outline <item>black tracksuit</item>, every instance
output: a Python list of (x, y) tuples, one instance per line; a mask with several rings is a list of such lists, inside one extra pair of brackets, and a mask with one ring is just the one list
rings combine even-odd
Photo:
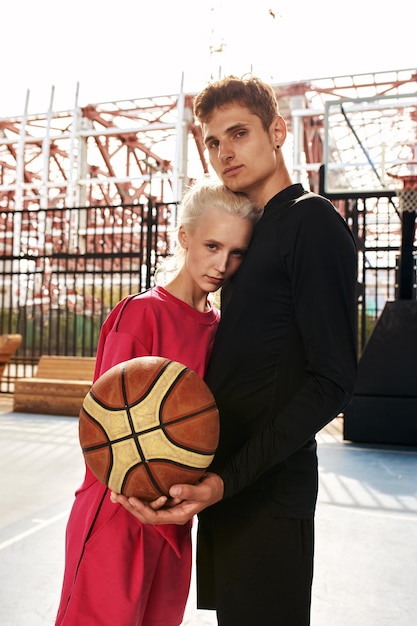
[[(356, 281), (357, 257), (355, 244), (348, 226), (330, 202), (319, 196), (305, 192), (301, 184), (293, 184), (269, 200), (257, 225), (247, 254), (240, 268), (222, 292), (222, 315), (206, 380), (214, 394), (220, 412), (221, 426), (220, 444), (211, 469), (223, 478), (225, 487), (224, 500), (200, 515), (199, 552), (199, 590), (201, 605), (219, 608), (219, 624), (242, 626), (275, 625), (296, 626), (309, 623), (295, 617), (291, 623), (277, 621), (273, 601), (269, 609), (271, 622), (255, 621), (249, 609), (266, 588), (262, 605), (268, 604), (268, 583), (276, 577), (278, 588), (288, 566), (282, 556), (282, 547), (276, 547), (276, 555), (266, 564), (267, 554), (259, 554), (259, 564), (243, 562), (237, 573), (230, 562), (239, 603), (244, 606), (241, 617), (221, 619), (223, 606), (229, 604), (223, 615), (235, 613), (232, 599), (219, 599), (227, 578), (221, 583), (217, 573), (212, 571), (218, 557), (222, 560), (217, 566), (224, 572), (228, 561), (234, 561), (250, 542), (259, 543), (259, 535), (269, 535), (265, 545), (274, 553), (274, 537), (284, 531), (266, 530), (265, 518), (269, 516), (274, 520), (313, 520), (318, 484), (315, 434), (345, 408), (353, 391), (357, 365), (356, 344)], [(245, 591), (244, 580), (248, 570), (256, 571), (257, 589), (250, 598), (250, 583)], [(285, 597), (291, 596), (291, 586), (285, 592)]]

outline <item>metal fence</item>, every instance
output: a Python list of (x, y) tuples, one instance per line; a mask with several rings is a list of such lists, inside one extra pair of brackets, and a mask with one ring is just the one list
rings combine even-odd
[(148, 204), (144, 205), (98, 206), (85, 208), (41, 209), (34, 211), (3, 211), (0, 215), (0, 333), (19, 333), (23, 336), (22, 344), (6, 370), (1, 382), (1, 392), (11, 392), (16, 377), (31, 376), (41, 354), (94, 356), (101, 325), (112, 307), (125, 295), (145, 290), (151, 286), (157, 264), (172, 253), (175, 240), (176, 204)]
[[(154, 203), (143, 204), (13, 211), (3, 210), (0, 214), (0, 333), (20, 333), (23, 337), (22, 344), (3, 375), (0, 392), (13, 392), (15, 377), (31, 376), (41, 354), (94, 356), (101, 325), (112, 307), (125, 295), (145, 290), (151, 286), (157, 264), (172, 253), (175, 244), (176, 204)], [(358, 347), (362, 349), (386, 301), (395, 299), (401, 238), (401, 219), (398, 209), (398, 199), (392, 195), (381, 197), (343, 198), (336, 201), (337, 208), (345, 218), (357, 241), (359, 265), (358, 282)]]
[[(345, 198), (342, 202), (344, 206), (344, 214), (357, 242), (358, 254), (358, 348), (361, 352), (386, 302), (394, 300), (398, 297), (399, 285), (399, 265), (402, 236), (402, 222), (396, 195), (392, 193), (386, 196), (372, 197)], [(412, 298), (416, 298), (415, 279), (415, 253), (414, 255), (414, 284)]]

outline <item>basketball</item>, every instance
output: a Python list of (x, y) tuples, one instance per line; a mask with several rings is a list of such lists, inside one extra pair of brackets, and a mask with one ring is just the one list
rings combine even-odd
[(180, 363), (162, 357), (150, 356), (135, 358), (121, 363), (111, 368), (96, 380), (85, 397), (79, 415), (79, 438), (85, 462), (97, 479), (115, 492), (149, 501), (168, 494), (170, 486), (177, 483), (194, 483), (200, 479), (212, 461), (219, 439), (219, 414), (211, 391), (197, 373)]

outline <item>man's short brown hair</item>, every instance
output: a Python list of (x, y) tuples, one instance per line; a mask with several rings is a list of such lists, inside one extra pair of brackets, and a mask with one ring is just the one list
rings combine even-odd
[(265, 130), (267, 130), (272, 122), (274, 117), (279, 113), (279, 109), (275, 93), (271, 86), (265, 83), (257, 77), (241, 78), (231, 75), (212, 83), (211, 83), (200, 92), (194, 99), (194, 113), (200, 123), (204, 123), (208, 121), (210, 116), (214, 109), (219, 108), (232, 103), (238, 104), (247, 108), (254, 114), (259, 117)]

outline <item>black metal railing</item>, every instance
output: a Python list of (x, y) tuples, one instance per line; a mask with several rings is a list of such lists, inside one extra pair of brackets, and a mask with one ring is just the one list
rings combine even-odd
[(120, 299), (130, 293), (140, 292), (151, 286), (157, 265), (163, 258), (172, 254), (175, 238), (176, 204), (149, 204), (143, 205), (106, 206), (13, 212), (3, 211), (0, 216), (0, 333), (21, 333), (23, 341), (1, 381), (1, 391), (11, 391), (15, 377), (32, 375), (41, 354), (94, 356), (100, 328), (107, 314)]
[[(145, 290), (152, 285), (156, 266), (163, 258), (171, 255), (175, 244), (176, 204), (150, 203), (145, 204), (45, 209), (18, 212), (5, 210), (0, 213), (0, 333), (21, 333), (23, 340), (1, 380), (0, 392), (12, 392), (15, 377), (31, 376), (41, 354), (94, 356), (101, 325), (111, 309), (125, 295)], [(354, 234), (358, 247), (358, 346), (361, 351), (386, 301), (397, 298), (398, 276), (398, 262), (401, 244), (401, 221), (396, 197), (391, 192), (388, 196), (344, 198), (333, 200)]]

